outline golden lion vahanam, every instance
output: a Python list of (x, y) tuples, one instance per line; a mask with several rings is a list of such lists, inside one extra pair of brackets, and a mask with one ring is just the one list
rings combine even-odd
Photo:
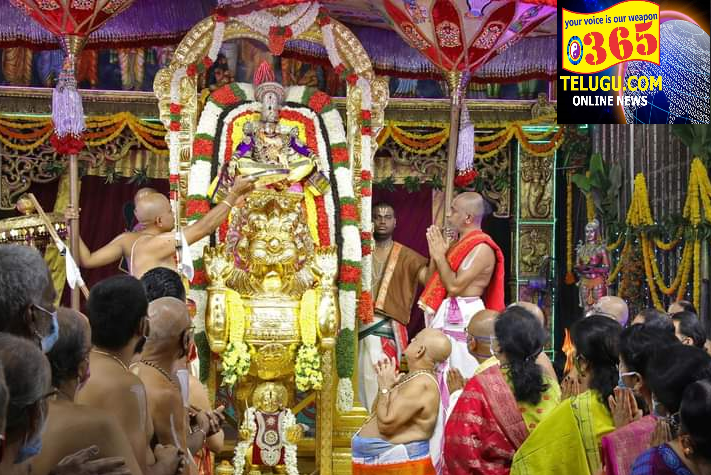
[(203, 257), (208, 281), (206, 329), (211, 350), (221, 355), (223, 385), (235, 387), (235, 396), (241, 407), (246, 407), (256, 386), (266, 381), (283, 385), (289, 395), (284, 407), (293, 406), (295, 391), (320, 390), (324, 376), (321, 370), (321, 350), (333, 347), (338, 326), (335, 291), (337, 268), (336, 248), (316, 246), (310, 233), (304, 201), (304, 188), (315, 194), (328, 189), (328, 182), (318, 169), (314, 153), (298, 140), (293, 129), (280, 128), (279, 111), (284, 95), (280, 84), (268, 81), (256, 87), (255, 97), (262, 105), (260, 121), (245, 126), (243, 142), (238, 145), (230, 164), (224, 167), (216, 195), (231, 183), (237, 174), (257, 177), (258, 188), (248, 196), (243, 206), (232, 211), (226, 243), (213, 248), (205, 248)]

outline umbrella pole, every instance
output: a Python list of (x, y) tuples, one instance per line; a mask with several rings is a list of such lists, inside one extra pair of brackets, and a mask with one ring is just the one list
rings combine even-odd
[(451, 101), (450, 120), (450, 130), (448, 146), (448, 150), (447, 165), (445, 181), (445, 201), (443, 213), (443, 225), (445, 222), (444, 218), (449, 215), (454, 192), (455, 165), (456, 163), (459, 129), (461, 110), (461, 101), (460, 86), (462, 77), (462, 73), (458, 71), (451, 71), (447, 73), (447, 79), (449, 84)]
[[(69, 156), (70, 190), (70, 205), (72, 209), (76, 211), (76, 217), (69, 220), (70, 246), (71, 255), (78, 259), (80, 255), (79, 232), (79, 193), (78, 189), (79, 185), (78, 157), (75, 153)], [(75, 310), (80, 310), (80, 289), (77, 284), (71, 291), (71, 308)]]

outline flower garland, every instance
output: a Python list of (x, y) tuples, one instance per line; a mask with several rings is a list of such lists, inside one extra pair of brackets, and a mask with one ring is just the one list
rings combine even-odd
[(284, 448), (284, 458), (287, 474), (288, 475), (299, 475), (297, 460), (297, 445), (288, 440), (286, 436), (288, 430), (297, 425), (296, 419), (293, 413), (289, 409), (285, 409), (283, 416), (281, 419), (279, 428)]
[(241, 430), (249, 434), (248, 439), (239, 442), (235, 445), (233, 463), (234, 470), (233, 475), (243, 475), (247, 451), (251, 447), (257, 431), (256, 422), (255, 409), (252, 407), (248, 407), (245, 412), (243, 422), (241, 426)]
[(571, 285), (575, 283), (575, 276), (573, 272), (574, 265), (573, 248), (573, 193), (572, 172), (568, 171), (566, 175), (567, 180), (566, 191), (566, 265), (567, 269), (565, 277), (565, 283)]
[[(163, 124), (141, 119), (129, 112), (121, 112), (113, 115), (86, 117), (86, 130), (82, 133), (81, 138), (88, 146), (96, 147), (104, 145), (116, 139), (128, 127), (141, 146), (160, 156), (166, 156), (168, 152), (165, 140), (166, 131)], [(53, 134), (53, 124), (50, 118), (13, 117), (0, 115), (0, 142), (10, 150), (22, 152), (30, 152), (52, 140)]]
[(227, 289), (226, 298), (226, 307), (229, 318), (229, 337), (228, 344), (222, 355), (223, 375), (222, 385), (227, 386), (233, 386), (240, 378), (248, 373), (251, 365), (251, 356), (249, 347), (244, 341), (246, 312), (241, 298), (239, 294), (231, 289)]
[(269, 48), (272, 53), (277, 56), (282, 54), (286, 41), (301, 36), (314, 23), (319, 13), (319, 5), (317, 1), (303, 4), (296, 5), (291, 11), (280, 17), (274, 15), (265, 9), (259, 10), (248, 14), (237, 16), (237, 20), (244, 25), (269, 38)]
[[(531, 155), (542, 157), (550, 156), (557, 150), (562, 143), (565, 132), (563, 128), (557, 128), (551, 125), (547, 131), (539, 133), (533, 133), (525, 130), (524, 125), (542, 123), (549, 119), (543, 118), (538, 119), (505, 123), (476, 123), (477, 127), (485, 127), (500, 128), (498, 132), (488, 135), (475, 137), (476, 147), (475, 158), (482, 160), (490, 158), (501, 152), (514, 138), (518, 140), (524, 150)], [(430, 155), (445, 146), (449, 138), (449, 124), (441, 122), (422, 122), (388, 121), (377, 137), (378, 144), (382, 146), (388, 139), (392, 139), (398, 146), (412, 153), (423, 155)], [(404, 127), (432, 128), (440, 129), (433, 132), (419, 133), (405, 130)], [(548, 141), (543, 144), (537, 142)]]
[(320, 390), (323, 382), (323, 375), (320, 369), (320, 356), (316, 347), (317, 327), (317, 294), (315, 290), (310, 289), (303, 293), (300, 305), (300, 313), (299, 322), (302, 344), (298, 351), (295, 366), (295, 371), (296, 385), (299, 391), (306, 391), (310, 389)]
[[(360, 215), (355, 197), (342, 199), (341, 218), (343, 223), (361, 244), (357, 249), (352, 249), (346, 254), (347, 249), (344, 242), (343, 260), (340, 268), (339, 301), (341, 312), (341, 325), (338, 339), (341, 347), (355, 345), (355, 339), (345, 337), (355, 331), (355, 322), (356, 310), (362, 322), (371, 322), (373, 317), (372, 298), (372, 222), (371, 216), (372, 196), (372, 153), (371, 149), (372, 135), (372, 98), (370, 81), (345, 65), (336, 46), (333, 24), (326, 10), (320, 7), (317, 20), (320, 27), (328, 58), (338, 75), (345, 79), (351, 87), (359, 87), (362, 93), (360, 121), (361, 153), (361, 164)], [(340, 364), (337, 403), (340, 412), (351, 410), (354, 397), (351, 379), (354, 369), (353, 358), (344, 361)], [(339, 162), (334, 161), (334, 168), (338, 165), (341, 169), (350, 171), (353, 164), (347, 155)], [(360, 306), (356, 305), (356, 293), (360, 289)], [(350, 348), (342, 353), (347, 354), (353, 353), (354, 349)]]

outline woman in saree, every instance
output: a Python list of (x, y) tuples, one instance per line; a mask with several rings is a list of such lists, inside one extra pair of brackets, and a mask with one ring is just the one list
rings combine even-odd
[(531, 431), (556, 407), (560, 400), (560, 390), (557, 382), (546, 375), (536, 361), (543, 349), (546, 339), (546, 333), (541, 323), (529, 312), (522, 307), (514, 306), (508, 308), (496, 318), (491, 348), (498, 361), (477, 372), (466, 384), (446, 425), (443, 457), (446, 475), (507, 475), (515, 452)]
[(571, 329), (571, 339), (574, 346), (573, 361), (577, 371), (581, 393), (563, 401), (536, 428), (523, 443), (515, 454), (511, 469), (511, 475), (538, 475), (551, 474), (596, 475), (602, 467), (600, 456), (601, 437), (614, 430), (613, 419), (606, 400), (612, 395), (618, 379), (618, 350), (619, 338), (622, 328), (617, 321), (603, 315), (593, 315), (576, 322)]
[[(654, 356), (647, 365), (649, 384), (652, 394), (653, 411), (658, 414), (660, 423), (653, 437), (664, 441), (641, 454), (634, 463), (631, 471), (632, 475), (711, 475), (708, 462), (709, 418), (701, 416), (702, 411), (698, 406), (706, 388), (694, 386), (697, 381), (708, 381), (711, 377), (711, 358), (702, 349), (683, 345), (675, 345)], [(686, 415), (682, 414), (683, 399), (686, 401)], [(697, 438), (697, 444), (693, 444), (693, 433)], [(699, 397), (691, 400), (698, 393)]]
[[(606, 475), (629, 475), (633, 461), (649, 447), (656, 424), (655, 417), (649, 413), (652, 403), (652, 395), (647, 382), (646, 366), (649, 360), (658, 352), (663, 351), (667, 347), (680, 344), (675, 336), (671, 325), (666, 329), (646, 324), (635, 324), (623, 330), (620, 339), (619, 382), (608, 402), (611, 409), (616, 430), (602, 437), (602, 457)], [(644, 402), (642, 411), (638, 409), (636, 398)]]

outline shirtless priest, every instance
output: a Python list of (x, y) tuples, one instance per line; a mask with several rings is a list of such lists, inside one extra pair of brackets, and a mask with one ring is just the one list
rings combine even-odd
[(426, 230), (430, 255), (436, 266), (436, 271), (430, 278), (419, 300), (419, 304), (425, 311), (425, 319), (428, 327), (442, 330), (452, 343), (452, 353), (448, 362), (450, 367), (457, 368), (464, 378), (471, 378), (479, 362), (467, 351), (466, 329), (472, 315), (485, 308), (501, 312), (504, 308), (504, 259), (500, 248), (481, 228), (482, 219), (490, 212), (490, 207), (480, 194), (473, 192), (465, 192), (456, 196), (452, 203), (447, 220), (448, 226), (456, 230), (460, 238), (449, 248), (440, 230), (435, 225)]
[(373, 217), (375, 248), (373, 254), (373, 268), (372, 275), (374, 302), (374, 318), (372, 322), (360, 326), (359, 331), (359, 357), (361, 372), (359, 384), (360, 400), (366, 408), (370, 409), (376, 397), (378, 385), (375, 366), (377, 362), (387, 358), (395, 358), (398, 363), (400, 356), (407, 346), (408, 340), (407, 325), (410, 318), (411, 309), (415, 299), (418, 283), (425, 284), (427, 275), (427, 259), (415, 251), (393, 240), (393, 233), (396, 226), (396, 218), (393, 206), (388, 203), (382, 202), (373, 206)]
[(451, 351), (451, 343), (441, 331), (432, 329), (423, 329), (410, 343), (403, 355), (407, 360), (410, 373), (398, 375), (394, 359), (385, 359), (375, 365), (378, 376), (378, 395), (370, 418), (352, 439), (352, 466), (354, 475), (368, 475), (372, 474), (387, 475), (433, 475), (439, 472), (441, 460), (444, 416), (440, 402), (440, 391), (435, 370), (440, 363), (448, 358)]
[[(123, 257), (128, 262), (130, 274), (139, 279), (146, 271), (156, 267), (165, 267), (176, 270), (175, 256), (176, 252), (176, 235), (171, 232), (174, 228), (175, 220), (169, 200), (162, 193), (149, 193), (136, 200), (135, 214), (143, 229), (139, 232), (124, 232), (97, 251), (91, 252), (82, 240), (80, 244), (79, 265), (86, 268), (102, 267), (117, 261)], [(214, 231), (224, 220), (234, 206), (240, 206), (246, 196), (254, 187), (252, 179), (238, 177), (227, 197), (198, 221), (185, 227), (182, 232), (184, 240), (189, 246)], [(69, 209), (66, 214), (69, 219), (77, 214)]]

